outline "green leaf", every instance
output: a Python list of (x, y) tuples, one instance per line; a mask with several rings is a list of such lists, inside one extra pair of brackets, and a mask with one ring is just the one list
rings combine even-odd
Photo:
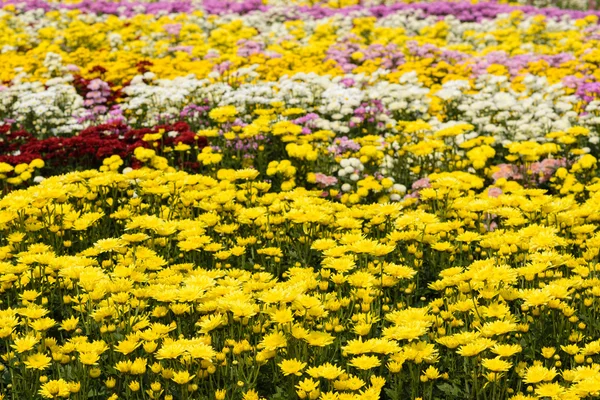
[(390, 400), (400, 400), (400, 393), (396, 390), (391, 388), (387, 388), (383, 390), (387, 396)]
[(270, 399), (275, 400), (285, 400), (288, 398), (287, 394), (288, 393), (281, 388), (282, 387), (277, 387), (276, 392), (276, 393), (270, 396)]
[(464, 397), (461, 389), (454, 385), (444, 382), (445, 383), (438, 384), (437, 387), (439, 390), (443, 392), (446, 396), (454, 398), (460, 397)]

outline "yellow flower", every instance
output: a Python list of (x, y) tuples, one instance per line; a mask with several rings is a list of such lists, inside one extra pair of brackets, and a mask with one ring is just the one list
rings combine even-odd
[(234, 120), (233, 119), (237, 115), (237, 111), (235, 106), (226, 106), (222, 107), (218, 107), (213, 109), (209, 112), (209, 118), (217, 122), (221, 123)]
[[(24, 301), (28, 301), (30, 302), (35, 301), (36, 298), (40, 296), (41, 293), (35, 290), (25, 290), (18, 296)], [(26, 236), (22, 233), (18, 232), (12, 234), (7, 238), (10, 243), (17, 243), (21, 242), (24, 238)]]
[(430, 366), (424, 371), (423, 376), (427, 378), (427, 380), (434, 380), (439, 379), (442, 375), (440, 374), (438, 369), (433, 366)]
[(123, 361), (118, 361), (114, 368), (118, 371), (124, 374), (129, 373), (131, 370), (132, 363), (130, 360), (127, 360)]
[(287, 308), (286, 309), (274, 311), (271, 315), (271, 320), (276, 323), (281, 325), (290, 323), (294, 321), (293, 315), (291, 309)]
[(51, 363), (52, 359), (44, 354), (40, 353), (35, 353), (37, 354), (30, 355), (24, 362), (27, 369), (31, 369), (42, 370), (46, 369)]
[(504, 372), (508, 371), (511, 367), (512, 363), (503, 360), (499, 357), (495, 357), (497, 358), (489, 359), (483, 359), (482, 362), (483, 367), (491, 371), (496, 372)]
[(27, 336), (19, 337), (14, 339), (14, 343), (10, 346), (18, 352), (16, 353), (23, 353), (32, 349), (38, 342), (35, 336), (31, 335), (25, 335)]
[(71, 331), (76, 329), (79, 322), (79, 318), (77, 317), (71, 316), (71, 317), (62, 321), (61, 325), (61, 329), (65, 330), (66, 331)]
[(327, 346), (333, 343), (336, 338), (330, 334), (326, 332), (312, 331), (303, 339), (307, 341), (310, 346), (323, 347)]
[(178, 372), (174, 372), (172, 379), (175, 383), (182, 385), (187, 383), (192, 380), (195, 376), (196, 375), (190, 375), (188, 371), (176, 371)]
[(235, 179), (248, 180), (252, 180), (256, 178), (259, 174), (259, 171), (254, 169), (247, 168), (245, 169), (235, 171)]
[(561, 396), (566, 392), (565, 388), (558, 383), (545, 383), (536, 386), (535, 390), (535, 394), (540, 398), (545, 398), (547, 397), (553, 399), (557, 399), (562, 398)]
[(97, 353), (93, 352), (87, 352), (85, 353), (80, 353), (79, 356), (79, 361), (84, 365), (97, 365), (97, 361), (99, 360), (99, 356)]
[(119, 345), (114, 346), (114, 350), (125, 355), (129, 354), (137, 349), (142, 343), (138, 341), (134, 342), (134, 341), (125, 340), (120, 342), (119, 341)]
[(305, 368), (307, 364), (296, 359), (287, 359), (282, 361), (282, 362), (278, 364), (282, 371), (285, 376), (292, 375), (301, 376), (301, 371)]
[(69, 382), (69, 389), (71, 393), (77, 393), (80, 391), (81, 387), (81, 386), (80, 382)]
[(258, 394), (254, 389), (250, 389), (243, 395), (242, 400), (258, 400), (260, 399)]
[(160, 360), (163, 359), (174, 359), (182, 355), (185, 351), (185, 347), (180, 343), (174, 342), (164, 344), (156, 353), (156, 358)]
[(216, 353), (214, 349), (209, 345), (205, 343), (197, 342), (198, 343), (189, 344), (188, 349), (189, 356), (193, 359), (211, 360), (215, 357)]
[(258, 348), (262, 349), (271, 350), (275, 350), (279, 348), (287, 347), (287, 341), (285, 335), (281, 332), (277, 331), (271, 333), (264, 336), (262, 340), (258, 345)]
[(553, 347), (543, 347), (541, 351), (544, 358), (548, 359), (554, 356), (556, 349)]
[(571, 344), (569, 345), (562, 345), (560, 346), (562, 350), (566, 352), (568, 354), (573, 355), (577, 354), (580, 350), (578, 346), (575, 344)]
[(520, 345), (516, 344), (512, 345), (504, 344), (497, 344), (492, 347), (491, 351), (501, 357), (509, 357), (522, 351), (522, 347)]
[(70, 395), (70, 386), (68, 382), (62, 379), (57, 380), (52, 380), (42, 385), (39, 392), (42, 397), (50, 399), (64, 398), (68, 398)]
[(154, 341), (148, 341), (143, 344), (143, 348), (146, 353), (153, 353), (156, 349), (158, 345), (158, 343)]
[(130, 373), (134, 375), (141, 375), (145, 373), (146, 372), (147, 360), (143, 358), (138, 357), (132, 362), (130, 370)]
[(541, 365), (535, 365), (530, 367), (526, 370), (525, 374), (524, 383), (536, 383), (544, 381), (551, 381), (557, 374), (555, 368), (549, 369)]
[(418, 364), (422, 363), (424, 361), (431, 363), (435, 362), (438, 357), (438, 352), (434, 344), (423, 341), (413, 342), (403, 347), (403, 357), (405, 357), (405, 360), (411, 360)]
[(309, 393), (317, 390), (319, 386), (319, 382), (315, 381), (310, 378), (307, 378), (302, 381), (300, 381), (296, 387), (299, 390), (301, 390), (307, 393)]
[(136, 392), (140, 390), (140, 382), (136, 381), (131, 381), (128, 385), (129, 389), (134, 392)]
[(211, 315), (202, 317), (200, 321), (195, 324), (200, 327), (201, 333), (206, 334), (223, 325), (226, 321), (222, 314), (217, 313)]
[(354, 357), (349, 363), (349, 364), (359, 369), (364, 370), (372, 369), (381, 365), (381, 362), (377, 356), (373, 356), (361, 355), (362, 356)]
[(312, 367), (307, 370), (307, 372), (311, 377), (316, 378), (324, 378), (328, 380), (333, 380), (337, 378), (344, 373), (343, 369), (330, 363), (325, 363), (318, 367)]
[(464, 357), (470, 357), (474, 356), (491, 347), (496, 343), (492, 340), (484, 338), (479, 338), (467, 344), (460, 346), (457, 352), (460, 355)]

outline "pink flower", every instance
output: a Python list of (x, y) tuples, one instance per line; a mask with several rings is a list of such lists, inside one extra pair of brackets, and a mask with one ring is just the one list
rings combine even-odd
[(493, 221), (489, 224), (489, 226), (486, 224), (484, 224), (487, 230), (491, 232), (492, 232), (498, 228), (497, 222)]
[(191, 54), (193, 49), (193, 46), (178, 45), (178, 46), (171, 47), (170, 46), (169, 51), (176, 52), (176, 51), (185, 52), (189, 54)]
[(507, 179), (511, 178), (515, 180), (519, 180), (523, 178), (522, 174), (519, 171), (518, 167), (514, 165), (510, 164), (500, 164), (496, 166), (499, 167), (499, 170), (493, 173), (492, 178), (496, 181), (499, 179), (505, 178)]
[(430, 182), (428, 178), (422, 178), (418, 180), (414, 182), (413, 181), (412, 188), (414, 190), (418, 190), (426, 188), (430, 188), (431, 186)]
[(86, 87), (92, 91), (98, 91), (103, 85), (102, 86), (103, 81), (99, 79), (94, 79), (90, 81), (90, 83)]
[(539, 183), (544, 183), (548, 181), (552, 176), (557, 169), (561, 167), (566, 167), (566, 161), (564, 158), (558, 159), (547, 158), (541, 161), (536, 162), (531, 165), (530, 169), (534, 174), (538, 176)]
[(232, 63), (228, 61), (225, 61), (221, 63), (216, 65), (215, 65), (214, 69), (216, 69), (221, 75), (228, 71), (232, 65)]
[(178, 23), (174, 24), (167, 24), (163, 25), (163, 28), (167, 33), (172, 35), (175, 36), (179, 35), (180, 32), (182, 28), (182, 24)]
[(495, 198), (499, 196), (503, 193), (501, 189), (496, 187), (492, 187), (488, 189), (488, 196), (491, 197), (495, 197)]
[(416, 191), (409, 194), (406, 194), (404, 197), (404, 199), (410, 199), (412, 198), (419, 199), (419, 193), (420, 192)]
[(315, 175), (316, 181), (321, 187), (325, 187), (335, 185), (338, 181), (336, 177), (330, 176), (320, 173), (316, 173)]

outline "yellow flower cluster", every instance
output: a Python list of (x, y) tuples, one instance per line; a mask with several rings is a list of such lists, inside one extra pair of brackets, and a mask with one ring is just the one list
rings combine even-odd
[[(343, 75), (344, 67), (326, 56), (332, 45), (341, 39), (338, 26), (327, 20), (319, 20), (316, 26), (309, 26), (301, 20), (290, 20), (283, 23), (287, 38), (283, 40), (267, 40), (262, 50), (246, 55), (243, 50), (244, 42), (249, 40), (262, 41), (258, 27), (243, 19), (226, 19), (198, 10), (192, 12), (160, 16), (141, 14), (126, 18), (110, 15), (105, 18), (94, 18), (76, 9), (65, 11), (50, 10), (44, 14), (43, 23), (31, 30), (30, 21), (22, 17), (12, 4), (2, 8), (0, 45), (5, 49), (0, 56), (0, 80), (7, 82), (24, 72), (31, 81), (45, 81), (62, 73), (61, 68), (70, 65), (77, 66), (85, 79), (99, 78), (98, 65), (107, 70), (100, 74), (105, 81), (123, 85), (139, 73), (140, 62), (148, 62), (147, 70), (167, 79), (193, 74), (199, 79), (209, 77), (215, 66), (228, 61), (230, 73), (222, 78), (231, 83), (243, 81), (234, 72), (254, 65), (261, 80), (276, 80), (285, 75), (313, 72), (322, 75)], [(503, 51), (510, 55), (534, 54), (553, 55), (571, 52), (577, 59), (556, 66), (543, 59), (531, 61), (526, 67), (529, 73), (547, 77), (553, 83), (569, 75), (589, 71), (598, 79), (597, 64), (598, 59), (597, 40), (588, 40), (586, 30), (596, 22), (597, 17), (589, 16), (558, 32), (552, 30), (544, 16), (534, 17), (532, 23), (522, 24), (524, 12), (514, 11), (506, 18), (499, 21), (494, 31), (467, 29), (448, 42), (450, 25), (444, 21), (417, 30), (416, 35), (401, 27), (378, 25), (373, 17), (354, 18), (352, 30), (358, 49), (347, 55), (355, 73), (371, 74), (383, 65), (383, 56), (369, 57), (369, 46), (375, 45), (404, 47), (408, 42), (425, 43), (475, 56), (483, 56), (492, 52)], [(435, 53), (430, 57), (408, 56), (405, 63), (389, 73), (388, 79), (394, 81), (406, 72), (417, 71), (420, 79), (426, 86), (434, 88), (451, 79), (470, 79), (471, 63), (434, 62)], [(500, 62), (491, 64), (486, 71), (492, 74), (510, 76), (510, 69)], [(359, 0), (331, 0), (328, 5), (334, 9), (355, 5)], [(46, 56), (51, 53), (60, 57), (62, 66), (48, 64)], [(522, 87), (519, 79), (512, 84), (516, 88)], [(526, 48), (521, 45), (525, 42), (531, 45)]]
[[(480, 177), (459, 171), (429, 174), (430, 187), (421, 190), (420, 202), (348, 206), (319, 197), (319, 192), (303, 190), (271, 192), (255, 170), (219, 170), (217, 178), (154, 167), (121, 174), (109, 167), (117, 161), (110, 158), (104, 171), (76, 172), (44, 180), (40, 185), (9, 193), (0, 200), (0, 228), (3, 232), (0, 267), (4, 305), (0, 318), (0, 334), (9, 349), (2, 357), (13, 375), (13, 391), (50, 398), (76, 396), (94, 389), (116, 397), (134, 398), (143, 391), (149, 398), (267, 396), (273, 383), (290, 398), (378, 399), (385, 390), (415, 397), (442, 390), (468, 396), (481, 392), (503, 397), (515, 392), (558, 393), (565, 398), (583, 398), (600, 390), (599, 345), (594, 317), (598, 302), (596, 267), (600, 246), (597, 233), (599, 185), (587, 186), (587, 201), (572, 195), (559, 197), (509, 184), (501, 197), (488, 197)], [(138, 151), (137, 157), (152, 164), (156, 157), (151, 150)], [(455, 383), (469, 381), (469, 393)], [(582, 157), (580, 167), (590, 168)]]
[(45, 164), (42, 159), (36, 159), (29, 163), (22, 163), (15, 166), (2, 162), (0, 162), (0, 181), (6, 181), (8, 184), (17, 186), (24, 182), (32, 181), (34, 170), (43, 168)]

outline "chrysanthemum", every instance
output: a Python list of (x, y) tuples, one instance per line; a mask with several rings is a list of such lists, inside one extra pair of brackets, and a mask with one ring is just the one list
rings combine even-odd
[(42, 370), (46, 369), (51, 363), (52, 359), (44, 354), (42, 353), (37, 353), (30, 356), (23, 362), (27, 369), (31, 369)]
[(70, 393), (70, 387), (69, 383), (62, 379), (57, 380), (52, 380), (44, 384), (41, 388), (39, 392), (42, 397), (50, 399), (64, 398), (69, 397)]
[(504, 372), (508, 371), (511, 367), (512, 363), (509, 362), (501, 359), (500, 357), (495, 357), (497, 358), (489, 359), (483, 359), (482, 362), (483, 367), (493, 372)]
[(23, 353), (30, 350), (38, 343), (38, 339), (32, 335), (27, 335), (22, 337), (18, 337), (14, 339), (14, 343), (10, 346), (18, 352), (16, 353)]
[(296, 359), (287, 359), (278, 364), (281, 369), (283, 374), (286, 376), (290, 375), (294, 375), (301, 376), (301, 371), (305, 368), (307, 364)]
[(551, 381), (557, 374), (555, 368), (551, 368), (549, 369), (541, 365), (535, 365), (530, 367), (526, 369), (524, 381), (526, 383), (536, 383), (544, 381)]
[(377, 356), (373, 356), (361, 355), (362, 356), (354, 357), (348, 364), (362, 370), (368, 370), (380, 366), (381, 362)]

